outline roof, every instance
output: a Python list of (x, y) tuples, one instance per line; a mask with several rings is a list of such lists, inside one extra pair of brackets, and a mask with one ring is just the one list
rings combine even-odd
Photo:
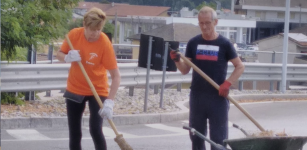
[(107, 16), (115, 16), (115, 15), (117, 11), (117, 16), (122, 17), (126, 17), (130, 15), (133, 16), (159, 16), (170, 9), (170, 7), (152, 6), (137, 5), (133, 5), (118, 3), (104, 4), (97, 2), (79, 2), (79, 5), (75, 8), (80, 9), (85, 9), (89, 10), (90, 8), (95, 7), (99, 8), (105, 12)]
[[(170, 41), (187, 42), (193, 37), (202, 33), (199, 27), (195, 25), (186, 23), (172, 23), (167, 25), (142, 33), (143, 34), (150, 35), (163, 38), (166, 41)], [(129, 39), (140, 40), (140, 34), (136, 34), (129, 37), (127, 38)]]
[[(290, 41), (292, 41), (300, 46), (305, 47), (307, 47), (307, 36), (301, 33), (288, 33), (288, 37)], [(281, 35), (282, 37), (283, 35), (283, 33), (280, 33), (280, 34), (266, 38), (259, 40), (253, 42), (253, 43), (257, 43), (268, 40), (269, 39), (277, 37)]]
[(307, 36), (301, 33), (289, 33), (288, 35), (290, 39), (294, 40), (295, 42), (302, 46), (307, 46)]
[[(280, 7), (285, 7), (286, 5), (286, 0), (236, 0), (236, 5), (248, 5), (259, 6), (263, 6)], [(307, 7), (307, 1), (305, 0), (291, 0), (290, 4), (292, 8), (293, 7), (298, 6), (300, 3), (304, 9), (305, 8)]]
[(289, 33), (301, 33), (307, 36), (307, 25), (302, 27), (301, 27), (290, 30)]

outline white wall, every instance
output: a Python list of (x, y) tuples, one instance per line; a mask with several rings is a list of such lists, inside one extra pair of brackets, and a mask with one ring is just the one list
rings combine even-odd
[[(273, 52), (274, 51), (279, 52), (283, 52), (283, 36), (276, 36), (269, 39), (261, 41), (260, 40), (258, 44), (259, 48), (259, 51), (269, 51)], [(266, 53), (258, 53), (258, 59), (260, 63), (271, 63), (272, 61), (272, 54)], [(296, 45), (294, 42), (290, 41), (289, 40), (288, 51), (288, 52), (297, 53)], [(275, 63), (282, 63), (283, 54), (275, 54)], [(294, 62), (295, 55), (288, 55), (288, 59), (287, 63), (289, 64), (293, 64)]]

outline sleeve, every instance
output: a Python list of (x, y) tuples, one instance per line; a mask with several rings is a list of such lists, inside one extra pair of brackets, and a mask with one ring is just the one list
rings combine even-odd
[(225, 45), (226, 47), (225, 46), (226, 52), (226, 58), (228, 61), (237, 57), (238, 57), (237, 54), (237, 53), (234, 47), (231, 43), (230, 41), (227, 41)]
[(105, 68), (105, 69), (109, 70), (116, 69), (117, 67), (117, 62), (115, 53), (112, 45), (110, 41), (108, 40), (110, 39), (105, 38), (105, 44), (106, 42), (105, 50), (103, 54), (101, 62), (102, 64)]
[[(66, 38), (64, 38), (64, 40), (62, 44), (60, 49), (63, 53), (67, 54), (69, 51), (70, 50), (71, 50), (66, 40)], [(71, 42), (72, 42), (72, 38), (74, 37), (74, 30), (71, 30), (68, 34), (68, 36)]]

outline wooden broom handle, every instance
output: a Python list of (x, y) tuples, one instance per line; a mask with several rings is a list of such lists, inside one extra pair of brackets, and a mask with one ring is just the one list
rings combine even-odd
[[(101, 108), (103, 108), (103, 104), (98, 94), (95, 89), (95, 88), (90, 79), (84, 67), (81, 62), (78, 62), (78, 64), (83, 74), (86, 79), (86, 80), (89, 85), (91, 90), (94, 95), (94, 96), (100, 107)], [(115, 125), (111, 119), (108, 119), (108, 121), (113, 130), (116, 135), (120, 135), (119, 134), (115, 126)], [(74, 48), (68, 36), (69, 35), (65, 35), (65, 37), (69, 46), (71, 50), (74, 50)]]
[[(198, 73), (213, 86), (218, 90), (219, 90), (219, 85), (217, 84), (208, 76), (194, 64), (187, 58), (184, 56), (179, 52), (177, 53), (179, 53), (181, 58)], [(261, 130), (262, 132), (266, 131), (264, 129), (252, 116), (242, 107), (231, 97), (228, 94), (227, 99), (228, 99), (244, 114)]]

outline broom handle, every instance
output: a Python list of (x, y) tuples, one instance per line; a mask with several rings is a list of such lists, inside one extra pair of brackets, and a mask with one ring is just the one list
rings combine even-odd
[[(94, 95), (94, 96), (100, 107), (101, 108), (103, 108), (103, 104), (98, 94), (95, 89), (95, 88), (92, 83), (87, 73), (86, 72), (84, 67), (81, 62), (78, 62), (78, 64), (83, 74), (86, 79), (86, 80), (89, 85), (91, 90)], [(113, 130), (116, 135), (120, 135), (119, 134), (115, 126), (115, 125), (111, 119), (108, 119), (108, 121)], [(70, 47), (70, 49), (72, 49), (73, 51), (74, 48), (68, 36), (66, 34), (65, 38), (66, 37), (67, 42)]]
[[(213, 86), (218, 90), (219, 90), (219, 85), (217, 84), (208, 76), (201, 70), (188, 59), (179, 52), (178, 52), (183, 60), (197, 72), (204, 78)], [(258, 127), (261, 131), (265, 131), (264, 129), (252, 116), (242, 107), (231, 97), (228, 94), (227, 99), (228, 99), (244, 114)]]

